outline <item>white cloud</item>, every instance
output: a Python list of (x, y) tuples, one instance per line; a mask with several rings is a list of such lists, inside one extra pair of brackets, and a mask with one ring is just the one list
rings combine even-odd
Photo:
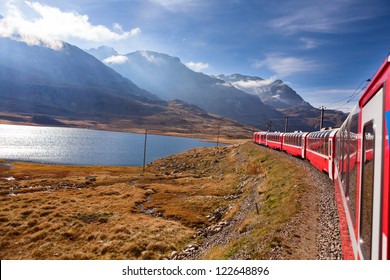
[(196, 72), (200, 72), (209, 68), (209, 64), (200, 62), (194, 62), (190, 61), (190, 62), (184, 64), (187, 66), (187, 67)]
[(299, 32), (335, 33), (343, 32), (345, 29), (339, 26), (353, 23), (376, 16), (372, 12), (370, 7), (363, 2), (357, 3), (353, 0), (327, 0), (325, 5), (322, 0), (312, 0), (310, 5), (302, 5), (302, 3), (298, 1), (289, 3), (284, 10), (286, 15), (274, 19), (269, 22), (269, 26), (271, 27), (291, 34)]
[(266, 67), (274, 72), (278, 76), (282, 77), (291, 75), (300, 72), (306, 72), (315, 70), (319, 68), (319, 66), (314, 60), (310, 60), (291, 56), (284, 56), (276, 54), (267, 54), (265, 60), (260, 61), (256, 61), (252, 66), (256, 68)]
[(124, 32), (123, 29), (123, 28), (119, 23), (114, 23), (113, 25), (113, 29), (117, 31), (118, 32), (122, 32), (120, 33)]
[(131, 29), (129, 33), (130, 37), (136, 36), (140, 34), (141, 33), (141, 29), (139, 27), (135, 27), (137, 28), (133, 28), (132, 31)]
[(232, 83), (233, 85), (239, 87), (243, 89), (247, 89), (260, 87), (267, 86), (274, 82), (276, 79), (275, 75), (270, 78), (265, 80), (243, 80), (237, 81)]
[(174, 12), (188, 10), (190, 10), (196, 5), (200, 3), (195, 0), (148, 0), (151, 2), (160, 6), (161, 6), (166, 9)]
[(123, 64), (129, 59), (125, 56), (121, 55), (117, 55), (115, 56), (111, 56), (103, 60), (104, 63), (109, 64), (109, 63), (114, 64)]
[(273, 76), (268, 79), (264, 80), (243, 80), (232, 82), (232, 85), (237, 88), (241, 90), (250, 94), (257, 95), (265, 91), (264, 87), (266, 87), (273, 83), (276, 79), (277, 78)]
[(304, 48), (307, 49), (312, 49), (316, 48), (322, 44), (324, 42), (321, 42), (318, 40), (306, 37), (301, 37), (300, 40), (304, 45)]
[[(121, 26), (117, 23), (113, 24), (115, 32), (102, 25), (93, 25), (89, 20), (88, 15), (81, 15), (75, 12), (66, 12), (62, 11), (58, 8), (42, 4), (35, 2), (25, 1), (23, 6), (17, 7), (13, 1), (8, 1), (5, 6), (6, 10), (3, 16), (0, 20), (0, 36), (13, 38), (33, 44), (38, 41), (43, 42), (50, 46), (56, 41), (68, 41), (71, 39), (75, 39), (100, 43), (110, 41), (124, 40), (130, 37), (138, 35), (142, 31), (138, 27), (128, 31), (124, 32)], [(58, 43), (53, 44), (58, 46)]]

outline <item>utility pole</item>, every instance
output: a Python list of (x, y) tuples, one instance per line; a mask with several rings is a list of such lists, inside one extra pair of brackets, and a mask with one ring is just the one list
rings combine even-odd
[(288, 116), (286, 116), (285, 119), (285, 132), (289, 131), (288, 130)]
[(220, 128), (220, 123), (218, 123), (218, 128), (217, 132), (218, 130), (217, 135), (217, 149), (219, 145)]
[(267, 128), (268, 132), (270, 132), (272, 128), (272, 121), (269, 121), (267, 124)]
[(324, 117), (324, 114), (326, 107), (322, 106), (319, 108), (321, 109), (321, 113), (320, 126), (320, 131), (323, 127)]
[(146, 156), (147, 139), (147, 128), (145, 131), (144, 147), (144, 151), (143, 166), (143, 173), (145, 172)]

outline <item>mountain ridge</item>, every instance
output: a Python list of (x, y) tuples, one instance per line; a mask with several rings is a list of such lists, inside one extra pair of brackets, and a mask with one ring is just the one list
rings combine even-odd
[[(173, 99), (182, 99), (188, 103), (196, 105), (209, 112), (214, 113), (252, 125), (260, 129), (267, 130), (269, 121), (274, 124), (273, 129), (284, 130), (286, 117), (289, 117), (289, 130), (315, 130), (319, 129), (320, 110), (304, 100), (298, 93), (280, 79), (266, 80), (256, 76), (250, 76), (237, 73), (229, 75), (210, 76), (203, 73), (193, 71), (183, 64), (179, 58), (165, 54), (151, 51), (137, 51), (123, 55), (108, 47), (101, 47), (90, 52), (103, 60), (112, 68), (142, 87), (154, 93), (163, 100)], [(326, 126), (335, 127), (341, 125), (346, 115), (342, 112), (334, 111), (328, 111), (328, 117), (325, 121)], [(106, 59), (111, 54), (117, 57), (126, 58), (119, 61)], [(225, 93), (230, 91), (230, 95)]]
[(245, 123), (256, 127), (263, 119), (282, 119), (282, 114), (270, 107), (263, 104), (258, 97), (249, 94), (234, 87), (220, 79), (201, 73), (193, 71), (183, 64), (179, 58), (156, 52), (143, 50), (130, 53), (123, 55), (127, 59), (119, 63), (108, 62), (107, 64), (123, 76), (129, 78), (141, 87), (155, 94), (159, 97), (165, 100), (174, 99), (179, 99), (191, 104), (193, 104), (211, 113), (219, 115)]
[[(63, 42), (63, 49), (57, 50), (50, 49), (43, 46), (30, 46), (24, 43), (0, 37), (0, 114), (0, 120), (6, 122), (67, 125), (74, 126), (84, 126), (90, 128), (121, 130), (135, 130), (144, 128), (177, 131), (188, 134), (197, 133), (205, 129), (210, 134), (222, 121), (230, 131), (236, 130), (241, 137), (252, 130), (244, 126), (221, 117), (213, 117), (204, 112), (200, 113), (191, 105), (186, 106), (187, 116), (182, 113), (184, 105), (180, 108), (139, 87), (130, 80), (122, 76), (93, 56), (74, 46)], [(160, 127), (162, 117), (166, 127)], [(193, 126), (192, 130), (188, 127), (189, 119)]]

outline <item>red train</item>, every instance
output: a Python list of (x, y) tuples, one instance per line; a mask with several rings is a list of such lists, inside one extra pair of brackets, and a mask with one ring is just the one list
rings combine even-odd
[(340, 128), (313, 132), (295, 132), (291, 133), (269, 132), (254, 132), (253, 137), (253, 142), (308, 160), (315, 167), (328, 174), (330, 179), (334, 182), (336, 198), (338, 205), (343, 254), (343, 259), (390, 259), (390, 204), (390, 112), (390, 55), (380, 68), (361, 97), (359, 102)]

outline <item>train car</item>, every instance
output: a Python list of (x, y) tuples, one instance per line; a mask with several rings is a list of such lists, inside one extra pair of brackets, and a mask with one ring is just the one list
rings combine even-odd
[[(271, 148), (285, 151), (290, 154), (304, 157), (313, 165), (320, 170), (328, 173), (335, 186), (335, 196), (338, 207), (343, 254), (343, 259), (390, 259), (390, 143), (390, 55), (380, 68), (359, 100), (357, 105), (339, 129), (318, 131), (304, 134), (300, 136), (296, 133), (264, 133), (265, 145)], [(299, 136), (305, 147), (299, 146)]]
[(259, 132), (257, 133), (259, 133), (258, 138), (258, 142), (257, 142), (258, 144), (266, 146), (267, 144), (266, 135), (267, 137), (267, 132), (263, 131)]
[(337, 129), (331, 130), (326, 130), (314, 132), (309, 133), (306, 137), (306, 151), (305, 158), (314, 166), (321, 171), (328, 173), (330, 179), (333, 179), (334, 175), (334, 161), (333, 157), (334, 145), (334, 139)]
[(347, 235), (349, 240), (344, 239), (343, 246), (348, 249), (343, 253), (347, 258), (362, 259), (390, 259), (389, 233), (390, 229), (389, 221), (390, 217), (390, 208), (389, 204), (390, 194), (390, 157), (389, 153), (390, 139), (389, 135), (390, 127), (390, 55), (376, 74), (360, 99), (358, 104), (341, 127), (336, 136), (335, 183), (336, 196), (339, 192), (343, 211), (339, 211), (340, 221), (345, 220), (348, 229)]
[(254, 132), (252, 136), (252, 142), (254, 143), (258, 143), (258, 136), (259, 132)]
[(253, 133), (252, 142), (258, 144), (266, 146), (266, 136), (267, 132), (263, 131), (259, 131), (261, 132), (255, 132)]
[(298, 132), (284, 133), (283, 138), (282, 150), (291, 155), (303, 158), (305, 158), (305, 156), (306, 136), (308, 135), (308, 132), (300, 132), (302, 131)]
[(283, 134), (285, 133), (277, 132), (268, 132), (266, 135), (266, 146), (270, 147), (270, 148), (278, 150), (282, 150)]

